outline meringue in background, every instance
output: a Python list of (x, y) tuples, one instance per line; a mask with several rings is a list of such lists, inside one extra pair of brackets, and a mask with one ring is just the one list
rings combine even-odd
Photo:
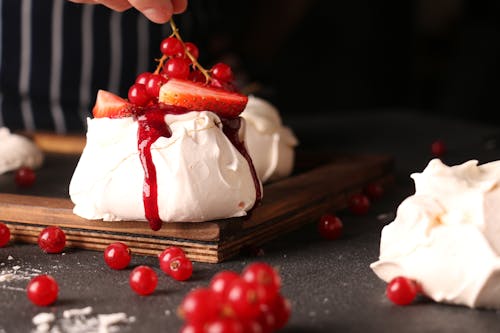
[(17, 169), (24, 166), (34, 169), (38, 168), (42, 165), (44, 158), (42, 151), (30, 140), (23, 136), (11, 133), (7, 127), (0, 127), (0, 174)]
[(397, 276), (404, 276), (415, 280), (421, 284), (424, 294), (437, 302), (463, 305), (473, 308), (500, 308), (500, 161), (479, 165), (477, 161), (472, 160), (459, 165), (448, 167), (438, 159), (432, 159), (422, 173), (416, 173), (411, 176), (415, 182), (416, 193), (404, 200), (398, 208), (395, 220), (382, 229), (379, 260), (370, 266), (377, 275), (386, 282)]
[[(249, 164), (224, 134), (221, 128), (221, 121), (215, 113), (204, 111), (187, 113), (180, 115), (166, 115), (165, 120), (171, 130), (172, 134), (171, 138), (161, 137), (151, 146), (152, 159), (156, 168), (158, 189), (158, 209), (160, 217), (164, 222), (175, 221), (205, 221), (246, 215), (246, 211), (252, 208), (256, 199), (256, 190)], [(87, 219), (120, 220), (146, 220), (143, 202), (144, 173), (140, 159), (137, 145), (138, 122), (131, 117), (113, 119), (107, 118), (88, 119), (87, 142), (71, 181), (69, 189), (71, 199), (75, 205), (74, 213)]]
[(298, 141), (291, 129), (283, 125), (279, 112), (272, 104), (263, 99), (250, 95), (246, 107), (240, 116), (245, 119), (246, 125), (246, 129), (245, 140), (247, 148), (256, 169), (258, 175), (263, 183), (276, 180), (289, 176), (293, 170), (295, 154), (294, 148), (298, 145)]

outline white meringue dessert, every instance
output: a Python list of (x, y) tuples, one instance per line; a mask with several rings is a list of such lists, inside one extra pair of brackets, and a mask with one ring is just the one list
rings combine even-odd
[(295, 152), (295, 148), (298, 144), (298, 140), (290, 128), (282, 124), (282, 120), (276, 107), (264, 99), (250, 95), (246, 107), (240, 116), (246, 120), (246, 128), (245, 141), (249, 153), (259, 176), (263, 183), (274, 181), (288, 177), (292, 172), (294, 166)]
[(11, 133), (9, 129), (5, 127), (0, 127), (0, 174), (15, 170), (21, 167), (28, 167), (32, 169), (37, 169), (43, 164), (44, 158), (43, 152), (37, 147), (35, 143), (26, 137), (17, 134)]
[(432, 159), (422, 173), (415, 173), (411, 175), (415, 183), (415, 193), (404, 200), (398, 208), (395, 220), (383, 228), (381, 235), (379, 260), (371, 264), (371, 268), (378, 277), (387, 282), (398, 276), (403, 276), (414, 280), (420, 284), (425, 295), (437, 302), (467, 306), (471, 308), (487, 308), (500, 309), (500, 212), (498, 208), (500, 201), (500, 160), (480, 165), (477, 160), (471, 160), (459, 165), (447, 166), (438, 159)]
[[(166, 115), (164, 120), (173, 134), (169, 137), (160, 136), (151, 146), (151, 155), (156, 171), (158, 189), (157, 198), (159, 218), (165, 222), (195, 222), (242, 216), (254, 206), (257, 198), (255, 182), (248, 162), (234, 146), (222, 131), (222, 122), (214, 112), (193, 112), (177, 115)], [(87, 219), (101, 219), (105, 221), (122, 220), (146, 220), (145, 206), (143, 202), (143, 195), (145, 174), (141, 163), (138, 145), (138, 121), (132, 117), (122, 118), (100, 118), (88, 119), (87, 142), (71, 181), (69, 189), (71, 199), (74, 203), (74, 213)]]

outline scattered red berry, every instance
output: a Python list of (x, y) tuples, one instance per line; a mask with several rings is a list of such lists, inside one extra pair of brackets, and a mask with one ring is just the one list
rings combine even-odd
[(384, 192), (384, 188), (381, 184), (377, 183), (370, 183), (366, 185), (364, 189), (364, 193), (368, 196), (370, 200), (377, 200), (381, 198), (383, 196)]
[(184, 281), (188, 279), (192, 276), (193, 268), (192, 263), (190, 259), (184, 256), (181, 256), (173, 258), (169, 261), (169, 275), (178, 281)]
[(198, 325), (191, 323), (187, 323), (181, 328), (180, 333), (206, 333), (205, 328), (204, 330), (204, 325)]
[(241, 322), (234, 318), (221, 318), (213, 321), (207, 324), (205, 330), (206, 333), (245, 333), (244, 328)]
[(21, 167), (15, 171), (15, 181), (17, 185), (17, 186), (25, 188), (30, 187), (35, 183), (36, 179), (36, 175), (33, 169), (29, 167)]
[(158, 278), (156, 272), (148, 266), (142, 265), (133, 269), (129, 277), (129, 284), (132, 290), (141, 296), (145, 296), (153, 293), (156, 288), (158, 282)]
[(5, 246), (9, 243), (10, 239), (10, 235), (11, 235), (9, 227), (3, 223), (0, 222), (0, 247), (4, 247)]
[(129, 264), (131, 260), (131, 252), (127, 245), (121, 242), (116, 242), (107, 246), (104, 252), (104, 259), (107, 265), (111, 268), (116, 270), (120, 270), (126, 268)]
[(66, 245), (66, 236), (64, 231), (60, 228), (56, 226), (50, 226), (43, 229), (40, 233), (38, 239), (38, 245), (44, 252), (49, 253), (61, 253), (64, 249)]
[(444, 155), (446, 152), (446, 146), (442, 140), (435, 140), (431, 145), (431, 151), (432, 155), (436, 157), (440, 157)]
[(214, 295), (213, 291), (207, 288), (198, 288), (189, 292), (184, 298), (179, 308), (182, 316), (187, 322), (195, 324), (203, 325), (218, 318), (220, 316), (221, 308), (221, 302), (214, 302)]
[(179, 247), (174, 246), (170, 246), (165, 249), (158, 257), (159, 259), (159, 263), (161, 270), (167, 274), (171, 273), (170, 272), (170, 264), (169, 264), (171, 260), (172, 259), (176, 257), (185, 257), (185, 252)]
[(343, 224), (341, 220), (337, 216), (329, 214), (326, 214), (321, 217), (318, 225), (318, 229), (319, 233), (324, 239), (333, 240), (338, 239), (342, 234), (343, 228)]
[(200, 328), (206, 332), (229, 332), (262, 333), (274, 332), (284, 327), (288, 321), (291, 313), (290, 303), (280, 292), (281, 278), (275, 269), (267, 263), (261, 262), (255, 262), (246, 266), (240, 274), (230, 270), (221, 271), (213, 276), (207, 288), (199, 288), (187, 293), (179, 307), (179, 315), (184, 319), (186, 323), (181, 332), (186, 333), (198, 333)]
[(275, 329), (278, 330), (284, 327), (288, 321), (291, 314), (291, 306), (290, 301), (285, 298), (280, 294), (278, 294), (272, 306), (272, 307), (275, 317)]
[(267, 263), (261, 262), (257, 262), (250, 264), (242, 271), (241, 275), (244, 280), (256, 288), (258, 295), (258, 299), (259, 303), (270, 304), (279, 293), (281, 286), (281, 278), (275, 269)]
[(357, 193), (350, 196), (348, 204), (349, 206), (350, 211), (354, 214), (359, 215), (363, 215), (367, 213), (371, 205), (369, 198), (365, 195), (361, 193)]
[(389, 282), (386, 289), (386, 294), (389, 299), (394, 303), (398, 305), (407, 305), (412, 303), (416, 297), (419, 290), (418, 286), (416, 282), (408, 278), (399, 276), (400, 277), (396, 277)]
[(226, 271), (221, 271), (214, 275), (209, 284), (209, 288), (217, 295), (219, 299), (222, 299), (227, 293), (228, 286), (235, 280), (241, 276), (237, 273), (232, 271)]
[(53, 304), (57, 300), (58, 294), (58, 285), (56, 281), (52, 276), (48, 275), (39, 275), (30, 280), (27, 287), (27, 295), (32, 303), (38, 306), (47, 306)]

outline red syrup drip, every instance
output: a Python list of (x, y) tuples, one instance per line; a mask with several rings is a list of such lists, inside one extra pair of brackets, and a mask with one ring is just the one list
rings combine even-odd
[(223, 132), (233, 145), (247, 161), (249, 165), (255, 188), (256, 194), (256, 198), (255, 202), (250, 211), (257, 207), (261, 202), (262, 198), (262, 193), (259, 179), (255, 168), (252, 160), (247, 150), (243, 140), (241, 140), (239, 136), (239, 132), (241, 125), (241, 117), (231, 118), (227, 118), (219, 116), (222, 122), (223, 126)]
[[(156, 170), (155, 166), (152, 160), (151, 146), (158, 138), (163, 137), (168, 138), (173, 134), (164, 119), (166, 114), (183, 114), (191, 111), (187, 109), (163, 104), (159, 103), (137, 111), (138, 131), (138, 149), (141, 162), (144, 172), (143, 195), (143, 203), (145, 211), (145, 216), (149, 223), (151, 229), (155, 231), (159, 230), (162, 225), (162, 220), (160, 219), (158, 207), (158, 190)], [(233, 145), (248, 162), (255, 187), (256, 193), (256, 199), (251, 211), (260, 204), (262, 196), (260, 182), (251, 158), (242, 140), (241, 141), (238, 134), (241, 124), (241, 118), (228, 118), (220, 117), (223, 125), (223, 132)]]
[(140, 159), (144, 172), (143, 195), (143, 203), (145, 212), (145, 216), (149, 223), (151, 229), (155, 231), (159, 230), (163, 224), (160, 218), (158, 208), (158, 191), (156, 169), (152, 159), (151, 146), (158, 138), (163, 137), (169, 138), (172, 134), (170, 129), (164, 119), (166, 114), (180, 114), (188, 112), (185, 108), (157, 104), (141, 110), (140, 115), (137, 115), (138, 127), (138, 146)]

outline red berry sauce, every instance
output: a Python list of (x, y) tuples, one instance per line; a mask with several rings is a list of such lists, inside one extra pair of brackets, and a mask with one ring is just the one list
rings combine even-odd
[[(183, 114), (191, 111), (185, 108), (158, 103), (136, 111), (138, 124), (138, 146), (139, 154), (144, 173), (143, 200), (145, 212), (145, 216), (149, 223), (151, 229), (155, 231), (159, 230), (162, 225), (158, 209), (158, 190), (156, 169), (152, 159), (151, 146), (158, 138), (163, 137), (169, 138), (172, 134), (171, 130), (164, 120), (165, 115), (170, 114)], [(254, 183), (256, 192), (256, 199), (253, 208), (257, 207), (262, 198), (261, 185), (251, 158), (242, 140), (241, 141), (238, 134), (241, 123), (241, 117), (225, 118), (220, 116), (223, 126), (223, 132), (233, 145), (248, 162)]]
[(253, 179), (256, 192), (256, 199), (254, 204), (251, 210), (252, 210), (260, 204), (262, 197), (262, 193), (259, 179), (251, 158), (245, 146), (244, 141), (240, 139), (239, 134), (241, 123), (241, 117), (231, 118), (220, 117), (223, 125), (223, 132), (233, 145), (247, 161), (249, 165), (251, 174)]

